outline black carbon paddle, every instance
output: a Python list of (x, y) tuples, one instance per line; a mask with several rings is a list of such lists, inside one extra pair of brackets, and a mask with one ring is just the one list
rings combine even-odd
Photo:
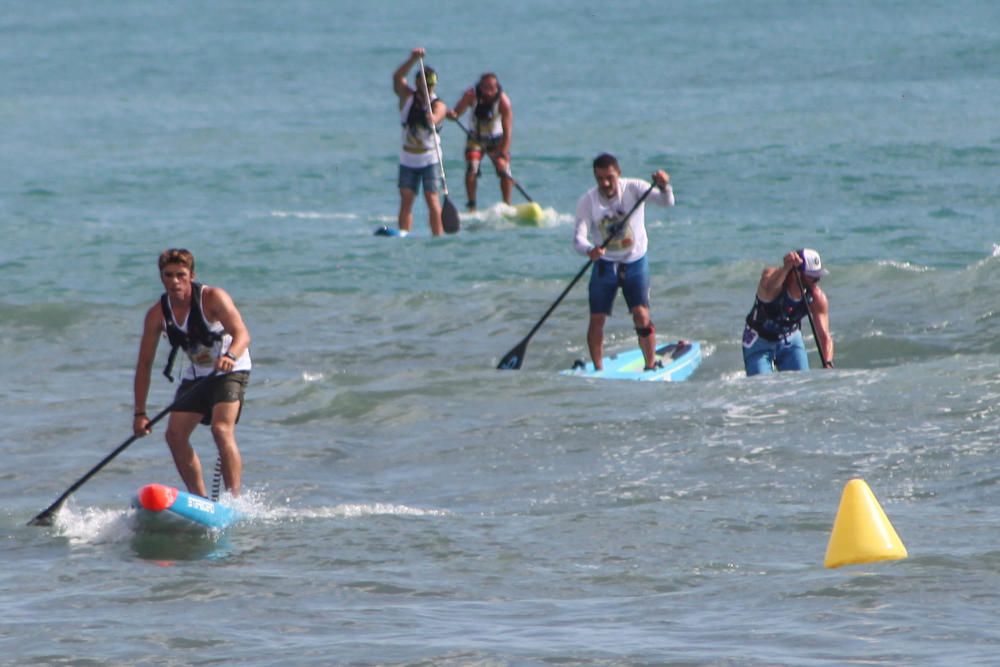
[[(55, 515), (70, 495), (74, 492), (140, 437), (133, 434), (89, 471), (72, 485), (48, 507), (29, 521), (27, 525), (38, 526), (51, 526)], [(201, 388), (209, 378), (216, 377), (215, 372), (194, 382), (189, 389), (166, 408), (153, 417), (148, 423), (148, 427), (151, 427), (174, 409), (177, 404), (188, 398)]]

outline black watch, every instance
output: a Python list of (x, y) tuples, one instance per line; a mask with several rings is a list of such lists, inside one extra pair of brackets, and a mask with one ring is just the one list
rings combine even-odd
[(228, 350), (223, 356), (233, 361), (237, 361), (237, 357), (230, 352)]

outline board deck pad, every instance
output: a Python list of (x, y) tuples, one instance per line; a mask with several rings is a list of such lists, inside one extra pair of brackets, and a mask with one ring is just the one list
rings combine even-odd
[(578, 361), (573, 368), (561, 372), (561, 374), (602, 379), (673, 382), (686, 380), (698, 367), (702, 360), (701, 345), (696, 341), (676, 341), (659, 346), (656, 350), (657, 361), (663, 366), (649, 371), (644, 370), (645, 361), (641, 349), (637, 348), (603, 357), (603, 370), (595, 371), (592, 362)]

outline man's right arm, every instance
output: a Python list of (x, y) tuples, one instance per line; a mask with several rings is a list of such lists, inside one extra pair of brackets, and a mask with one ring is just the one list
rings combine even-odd
[(501, 154), (505, 157), (509, 159), (512, 139), (513, 123), (513, 111), (509, 98), (506, 93), (500, 92), (501, 99), (500, 104), (501, 123), (503, 130), (503, 136), (500, 147)]
[(406, 78), (409, 71), (412, 67), (424, 54), (424, 49), (420, 48), (416, 48), (412, 50), (410, 57), (399, 66), (393, 73), (393, 88), (402, 105), (405, 101), (412, 93)]
[(448, 111), (448, 117), (455, 120), (459, 119), (472, 104), (475, 99), (475, 92), (473, 88), (468, 88), (463, 94), (452, 110)]
[(163, 318), (159, 303), (148, 309), (144, 322), (143, 333), (141, 338), (134, 376), (134, 410), (133, 429), (137, 436), (148, 432), (147, 424), (149, 420), (146, 411), (146, 402), (151, 382), (151, 373), (157, 346), (163, 327)]
[(574, 247), (577, 252), (582, 255), (591, 255), (591, 260), (593, 257), (590, 253), (598, 248), (590, 241), (589, 234), (590, 220), (591, 214), (588, 195), (584, 194), (578, 201), (576, 213), (576, 219), (574, 235)]

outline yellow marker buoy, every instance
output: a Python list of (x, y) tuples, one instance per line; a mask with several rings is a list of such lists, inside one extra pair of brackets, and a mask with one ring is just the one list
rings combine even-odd
[(836, 568), (841, 566), (907, 558), (907, 551), (869, 486), (861, 479), (852, 479), (845, 485), (825, 556), (824, 567)]
[(520, 222), (530, 224), (538, 224), (542, 221), (544, 214), (542, 208), (534, 201), (529, 203), (518, 204), (513, 207), (515, 210), (515, 218)]

